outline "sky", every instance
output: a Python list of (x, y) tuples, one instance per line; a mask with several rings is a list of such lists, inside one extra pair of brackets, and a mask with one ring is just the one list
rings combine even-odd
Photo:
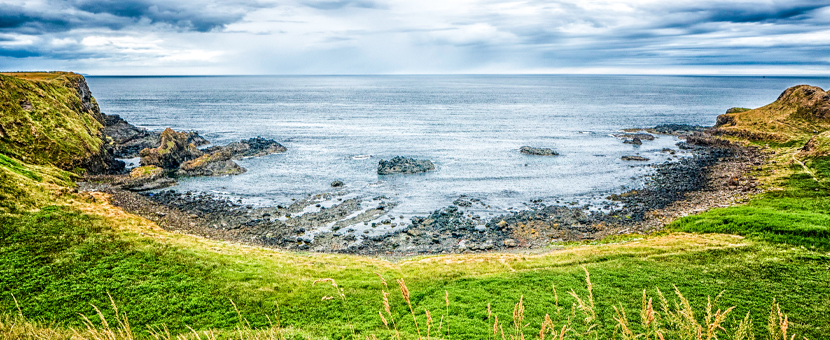
[(557, 0), (553, 1), (465, 0), (221, 0), (0, 0), (0, 70), (68, 70), (94, 75), (331, 74), (701, 74), (724, 75), (830, 75), (830, 1), (745, 1)]

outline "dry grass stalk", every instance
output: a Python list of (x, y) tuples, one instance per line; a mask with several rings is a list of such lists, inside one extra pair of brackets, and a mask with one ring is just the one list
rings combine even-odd
[(422, 338), (417, 320), (411, 302), (408, 288), (402, 278), (397, 280), (399, 287), (404, 299), (409, 307), (416, 329), (417, 334), (419, 340), (423, 339)]

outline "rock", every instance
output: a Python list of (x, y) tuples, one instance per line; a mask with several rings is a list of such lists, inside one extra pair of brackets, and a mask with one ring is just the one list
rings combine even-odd
[(641, 145), (642, 145), (642, 141), (637, 137), (635, 137), (631, 140), (627, 140), (623, 142), (626, 144)]
[[(106, 147), (115, 157), (122, 158), (129, 158), (138, 157), (141, 150), (148, 148), (158, 148), (161, 144), (161, 133), (147, 130), (130, 124), (117, 115), (103, 115), (104, 119), (104, 127), (101, 132), (107, 137), (107, 143)], [(184, 132), (187, 136), (187, 142), (197, 146), (207, 145), (211, 143), (195, 132)]]
[(509, 239), (504, 239), (503, 242), (504, 246), (509, 247), (516, 247), (518, 244), (516, 240), (508, 238)]
[(620, 158), (625, 161), (649, 161), (649, 158), (644, 157), (640, 156), (624, 156)]
[(163, 188), (175, 185), (177, 182), (173, 179), (166, 176), (167, 171), (156, 166), (143, 166), (132, 169), (127, 179), (117, 183), (121, 188), (132, 191), (143, 191)]
[(434, 164), (428, 160), (417, 160), (412, 158), (408, 158), (397, 156), (388, 161), (382, 159), (379, 161), (377, 173), (380, 175), (399, 174), (411, 174), (430, 171), (435, 169)]
[(652, 135), (647, 133), (625, 133), (621, 134), (614, 134), (614, 136), (618, 138), (631, 139), (636, 139), (652, 141), (656, 138)]
[(183, 163), (190, 160), (196, 159), (204, 154), (199, 150), (193, 144), (188, 142), (188, 134), (175, 131), (167, 127), (161, 134), (159, 148), (148, 148), (141, 150), (140, 154), (141, 158), (140, 163), (143, 166), (154, 165), (166, 169), (176, 169)]
[(333, 187), (335, 188), (344, 186), (344, 182), (338, 180), (331, 182), (331, 187)]
[(519, 149), (521, 153), (530, 155), (545, 156), (554, 156), (559, 155), (558, 153), (549, 148), (539, 148), (527, 146), (523, 146)]
[(683, 134), (693, 132), (701, 132), (706, 130), (707, 128), (702, 126), (681, 124), (663, 124), (655, 127), (653, 129), (655, 132), (663, 134)]
[(252, 157), (258, 157), (288, 151), (285, 147), (274, 140), (257, 137), (238, 142), (234, 142), (224, 146), (217, 146), (205, 149), (204, 152), (208, 153), (227, 152), (231, 155), (231, 159), (240, 159)]
[(230, 152), (224, 151), (214, 153), (206, 154), (192, 160), (183, 162), (175, 174), (178, 176), (220, 176), (240, 174), (246, 172), (246, 170), (231, 160), (231, 156)]

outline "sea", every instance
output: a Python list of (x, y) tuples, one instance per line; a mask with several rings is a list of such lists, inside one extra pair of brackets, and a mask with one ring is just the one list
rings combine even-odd
[[(759, 107), (774, 101), (785, 88), (804, 83), (827, 88), (830, 78), (780, 77), (569, 75), (375, 75), (369, 76), (249, 76), (147, 77), (87, 76), (89, 86), (104, 113), (116, 114), (135, 125), (152, 130), (196, 130), (216, 146), (257, 136), (274, 139), (288, 148), (288, 152), (237, 161), (247, 173), (223, 177), (182, 178), (173, 191), (209, 192), (253, 205), (287, 205), (315, 194), (332, 193), (337, 197), (355, 197), (368, 200), (382, 196), (396, 203), (393, 214), (424, 215), (452, 204), (460, 198), (477, 200), (491, 214), (525, 209), (531, 204), (595, 204), (611, 194), (641, 187), (655, 164), (690, 156), (676, 147), (676, 137), (661, 135), (640, 145), (627, 144), (613, 135), (630, 128), (644, 128), (670, 123), (712, 126), (717, 116), (732, 107)], [(437, 168), (432, 172), (408, 175), (377, 175), (378, 161), (398, 156), (432, 160)], [(518, 149), (523, 146), (551, 148), (560, 154), (552, 157), (524, 155)], [(638, 155), (651, 159), (643, 163), (620, 160), (624, 155)], [(333, 180), (346, 183), (342, 188), (331, 188)]]

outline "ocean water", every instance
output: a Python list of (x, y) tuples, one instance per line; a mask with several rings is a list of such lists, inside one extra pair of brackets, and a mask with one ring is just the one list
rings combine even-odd
[[(175, 191), (206, 191), (240, 198), (248, 204), (286, 204), (311, 194), (338, 192), (347, 197), (370, 198), (383, 195), (398, 203), (392, 213), (404, 215), (423, 215), (449, 204), (462, 195), (482, 200), (491, 213), (522, 208), (533, 199), (547, 203), (596, 201), (609, 194), (640, 186), (651, 165), (674, 157), (660, 151), (664, 148), (675, 148), (676, 139), (665, 135), (636, 147), (610, 135), (625, 128), (648, 127), (666, 123), (713, 125), (716, 117), (730, 107), (758, 107), (774, 101), (785, 88), (802, 83), (827, 87), (829, 78), (642, 76), (262, 76), (192, 77), (87, 77), (88, 83), (103, 112), (120, 115), (133, 124), (151, 129), (195, 130), (217, 145), (258, 136), (275, 139), (289, 149), (286, 153), (238, 161), (248, 172), (237, 176), (182, 179)], [(424, 174), (380, 176), (376, 173), (378, 161), (399, 155), (432, 160), (438, 169)], [(554, 148), (561, 156), (542, 157), (519, 154), (518, 149), (523, 145)], [(624, 162), (620, 156), (638, 154), (652, 159), (648, 162)], [(332, 189), (329, 184), (336, 179), (347, 183), (342, 189)]]

